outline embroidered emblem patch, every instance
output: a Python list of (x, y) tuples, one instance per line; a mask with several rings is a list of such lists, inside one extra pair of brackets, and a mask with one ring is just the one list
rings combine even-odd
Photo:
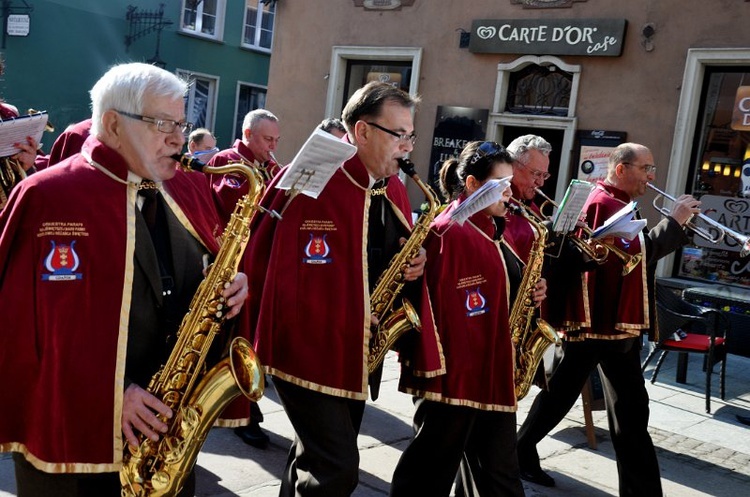
[(474, 290), (465, 290), (466, 296), (465, 306), (467, 311), (467, 316), (472, 317), (480, 315), (488, 312), (488, 308), (486, 306), (486, 298), (481, 294), (479, 286)]
[(223, 179), (223, 182), (229, 187), (235, 189), (239, 189), (242, 184), (242, 180), (236, 176), (231, 174), (226, 174)]
[(57, 244), (53, 239), (50, 242), (52, 246), (50, 251), (44, 261), (45, 268), (48, 272), (42, 275), (42, 281), (66, 281), (82, 279), (82, 273), (75, 273), (80, 264), (80, 260), (78, 255), (74, 248), (76, 241), (72, 241), (69, 245), (65, 244)]
[(303, 257), (303, 262), (309, 264), (329, 264), (332, 262), (332, 258), (327, 258), (330, 252), (330, 248), (326, 241), (327, 235), (316, 235), (310, 232), (310, 240), (306, 245), (304, 251), (306, 257)]

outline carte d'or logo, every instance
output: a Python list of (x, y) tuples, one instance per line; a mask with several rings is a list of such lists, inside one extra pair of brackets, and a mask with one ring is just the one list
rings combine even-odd
[(477, 34), (480, 38), (485, 40), (494, 37), (497, 31), (495, 27), (491, 26), (481, 26), (477, 28)]
[(745, 200), (728, 200), (724, 202), (724, 206), (730, 213), (735, 214), (741, 214), (748, 210), (748, 202)]

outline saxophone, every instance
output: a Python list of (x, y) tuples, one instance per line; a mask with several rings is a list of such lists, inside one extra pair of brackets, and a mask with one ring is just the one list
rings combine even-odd
[(548, 230), (522, 204), (507, 204), (512, 212), (525, 218), (537, 235), (531, 248), (529, 258), (510, 313), (509, 320), (512, 342), (515, 350), (516, 362), (514, 377), (516, 398), (520, 400), (526, 396), (531, 386), (536, 371), (546, 349), (553, 344), (558, 344), (560, 340), (554, 328), (541, 318), (534, 320), (536, 309), (531, 296), (534, 288), (541, 276)]
[[(179, 328), (177, 342), (167, 361), (151, 379), (147, 390), (172, 409), (174, 414), (171, 419), (162, 418), (168, 425), (168, 432), (156, 443), (140, 434), (138, 447), (132, 447), (126, 442), (120, 476), (123, 497), (164, 496), (176, 495), (181, 489), (195, 462), (209, 430), (228, 403), (241, 394), (251, 400), (260, 400), (264, 389), (264, 378), (259, 361), (249, 342), (238, 336), (230, 344), (228, 356), (211, 369), (205, 372), (205, 360), (212, 342), (226, 318), (221, 291), (229, 285), (237, 270), (242, 254), (250, 236), (249, 223), (264, 189), (263, 181), (255, 170), (241, 164), (229, 164), (221, 167), (204, 167), (203, 172), (222, 174), (236, 171), (247, 177), (250, 189), (238, 202), (224, 233), (224, 239), (215, 260), (197, 290)], [(193, 159), (178, 155), (173, 157), (185, 168), (201, 168), (202, 164)]]
[(382, 363), (387, 352), (402, 334), (413, 328), (421, 332), (421, 324), (418, 314), (411, 303), (406, 299), (402, 299), (402, 307), (394, 311), (393, 305), (404, 285), (403, 272), (410, 260), (417, 256), (423, 242), (429, 232), (429, 228), (438, 211), (440, 204), (436, 195), (429, 185), (425, 184), (416, 173), (413, 163), (407, 159), (398, 159), (399, 166), (419, 187), (425, 195), (428, 205), (414, 226), (408, 239), (398, 252), (391, 260), (387, 268), (379, 277), (370, 298), (371, 315), (380, 320), (370, 338), (368, 360), (368, 372), (373, 373)]

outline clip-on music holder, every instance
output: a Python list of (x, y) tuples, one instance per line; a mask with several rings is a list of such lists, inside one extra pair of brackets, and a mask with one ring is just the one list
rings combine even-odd
[[(285, 195), (289, 197), (289, 198), (282, 208), (280, 213), (275, 213), (279, 220), (283, 214), (283, 213), (292, 201), (307, 185), (315, 174), (315, 170), (309, 169), (301, 168), (290, 188), (286, 190)], [(304, 176), (305, 180), (299, 187), (298, 185)]]

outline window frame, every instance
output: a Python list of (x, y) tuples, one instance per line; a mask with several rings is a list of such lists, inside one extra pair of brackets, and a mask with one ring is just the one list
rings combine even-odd
[[(216, 113), (220, 83), (220, 76), (197, 72), (185, 69), (178, 69), (174, 72), (177, 76), (190, 82), (188, 93), (185, 97), (186, 117), (187, 120), (194, 123), (196, 127), (205, 127), (213, 132), (215, 129)], [(191, 108), (195, 98), (195, 87), (193, 83), (197, 79), (209, 82), (209, 93), (206, 100), (206, 117), (205, 122), (202, 126), (194, 121), (193, 118), (187, 111)]]
[(203, 33), (199, 27), (201, 25), (203, 16), (202, 11), (205, 4), (204, 0), (194, 0), (196, 3), (196, 25), (194, 29), (187, 28), (184, 24), (185, 11), (187, 10), (187, 5), (191, 0), (182, 0), (181, 4), (180, 19), (180, 24), (179, 31), (182, 33), (202, 38), (219, 41), (223, 41), (225, 18), (226, 20), (226, 8), (227, 0), (216, 0), (215, 27), (213, 34)]
[(364, 60), (390, 62), (395, 61), (406, 61), (411, 62), (412, 69), (409, 92), (412, 96), (418, 94), (418, 86), (420, 79), (420, 70), (423, 51), (421, 47), (369, 47), (335, 46), (332, 49), (331, 68), (328, 76), (328, 86), (325, 111), (327, 116), (340, 116), (343, 109), (342, 101), (345, 90), (345, 85), (349, 60)]
[[(232, 142), (241, 134), (241, 129), (238, 128), (238, 120), (241, 128), (242, 119), (238, 118), (240, 95), (243, 87), (250, 87), (255, 89), (262, 90), (265, 92), (267, 99), (268, 88), (267, 86), (239, 80), (237, 82), (235, 94), (235, 100), (233, 125), (232, 134)], [(247, 111), (243, 113), (242, 117), (243, 119)], [(257, 108), (265, 108), (265, 105), (262, 107)], [(265, 104), (265, 98), (263, 103)]]
[[(245, 5), (240, 44), (244, 48), (265, 53), (271, 53), (273, 46), (273, 42), (276, 20), (277, 19), (275, 3), (265, 4), (261, 5), (261, 0), (246, 0)], [(256, 16), (254, 28), (255, 30), (255, 43), (246, 43), (245, 34), (248, 24), (248, 5), (250, 1), (254, 1), (256, 5)], [(269, 15), (264, 9), (270, 9), (273, 16), (273, 22), (270, 30), (271, 36), (270, 47), (264, 47), (259, 44), (262, 37), (263, 28), (262, 27), (264, 16)]]

